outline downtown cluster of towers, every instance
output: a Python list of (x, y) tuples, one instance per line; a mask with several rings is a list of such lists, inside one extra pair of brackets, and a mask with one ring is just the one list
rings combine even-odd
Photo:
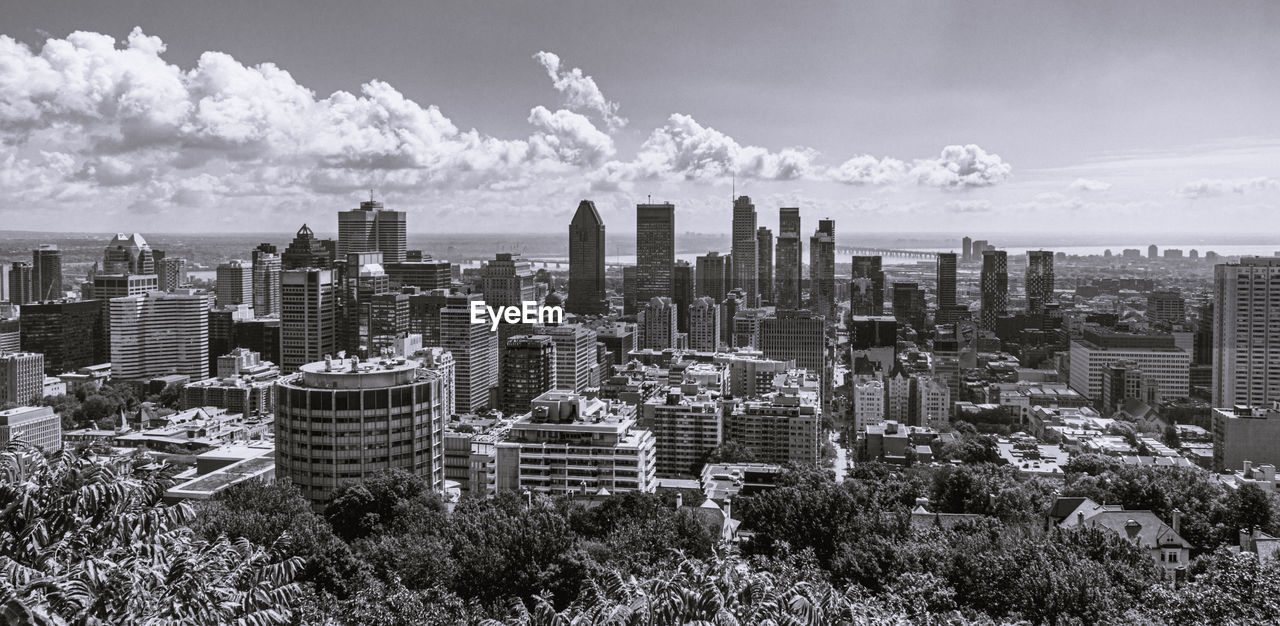
[[(693, 298), (710, 297), (716, 304), (733, 295), (745, 309), (772, 305), (780, 309), (808, 308), (819, 315), (830, 315), (835, 311), (836, 293), (835, 268), (835, 221), (823, 218), (809, 240), (809, 280), (808, 301), (804, 299), (803, 244), (799, 207), (780, 207), (777, 239), (770, 228), (758, 225), (757, 209), (748, 196), (739, 196), (733, 203), (731, 252), (726, 256), (714, 251), (698, 258), (695, 266), (676, 259), (675, 232), (675, 207), (672, 203), (640, 204), (636, 207), (636, 264), (624, 267), (624, 314), (631, 314), (654, 298), (668, 298), (683, 312)], [(582, 200), (570, 224), (569, 264), (570, 272), (566, 311), (579, 314), (603, 314), (609, 311), (605, 274), (605, 226), (593, 202)]]

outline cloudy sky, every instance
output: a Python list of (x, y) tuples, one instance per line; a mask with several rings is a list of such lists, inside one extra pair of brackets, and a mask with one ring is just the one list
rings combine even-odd
[(322, 232), (335, 229), (333, 211), (352, 207), (372, 189), (389, 207), (408, 210), (411, 232), (562, 232), (580, 198), (594, 198), (612, 232), (634, 231), (633, 204), (651, 199), (676, 202), (680, 231), (727, 232), (732, 181), (755, 200), (764, 224), (775, 225), (777, 206), (801, 206), (808, 223), (835, 216), (842, 236), (860, 231), (1246, 233), (1280, 222), (1280, 2), (1121, 2), (418, 2), (136, 2), (88, 3), (43, 0), (6, 6), (0, 34), (0, 229), (287, 232), (306, 220)]

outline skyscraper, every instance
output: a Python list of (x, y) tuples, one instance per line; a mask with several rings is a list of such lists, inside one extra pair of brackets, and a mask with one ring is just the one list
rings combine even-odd
[(1008, 302), (1008, 289), (1007, 256), (1004, 250), (984, 250), (982, 258), (983, 262), (980, 277), (981, 305), (981, 327), (986, 330), (994, 330), (997, 318), (1007, 312)]
[(376, 251), (349, 253), (340, 275), (338, 306), (339, 321), (338, 348), (364, 358), (378, 355), (372, 344), (372, 302), (375, 295), (390, 291), (390, 280), (381, 264), (381, 253)]
[(885, 275), (882, 269), (881, 256), (853, 256), (851, 260), (851, 282), (850, 286), (851, 300), (851, 315), (866, 316), (877, 316), (883, 314), (884, 299), (884, 287)]
[(646, 307), (639, 312), (637, 317), (639, 335), (638, 348), (660, 350), (676, 347), (678, 331), (677, 326), (677, 313), (670, 298), (660, 297), (654, 297), (649, 300)]
[(962, 239), (962, 255), (961, 260), (966, 263), (969, 262), (972, 256), (973, 241), (970, 237), (966, 236)]
[(529, 411), (531, 401), (543, 393), (555, 389), (556, 377), (556, 347), (551, 338), (544, 335), (517, 335), (507, 340), (501, 379), (501, 409), (505, 415), (519, 415)]
[(798, 207), (784, 207), (779, 209), (779, 232), (776, 245), (775, 296), (775, 304), (780, 309), (799, 309), (802, 305), (802, 254), (801, 219)]
[[(955, 321), (957, 302), (956, 298), (957, 266), (957, 255), (952, 252), (947, 253), (938, 253), (936, 263), (936, 283), (937, 311), (935, 317), (935, 324), (947, 324)], [(966, 247), (966, 257), (968, 252)]]
[(282, 261), (278, 254), (255, 251), (252, 268), (253, 309), (257, 317), (278, 316), (280, 308), (280, 274), (282, 270)]
[(672, 301), (677, 310), (678, 330), (683, 333), (687, 333), (689, 329), (689, 305), (696, 298), (695, 289), (695, 275), (694, 268), (686, 261), (680, 260), (673, 266), (673, 290)]
[(588, 200), (582, 200), (569, 226), (569, 279), (566, 312), (584, 315), (608, 314), (609, 308), (606, 292), (606, 269), (605, 226), (593, 202)]
[(760, 304), (772, 304), (774, 288), (773, 237), (772, 231), (766, 227), (760, 226), (757, 231), (758, 288), (760, 295)]
[(155, 274), (155, 256), (150, 246), (140, 233), (127, 234), (118, 232), (109, 243), (104, 251), (103, 273), (112, 275), (135, 274), (148, 275)]
[(746, 295), (748, 306), (758, 306), (759, 291), (758, 286), (757, 216), (754, 205), (748, 196), (737, 197), (733, 204), (732, 233), (733, 276), (730, 287), (741, 289)]
[(1280, 400), (1280, 308), (1276, 304), (1280, 297), (1280, 257), (1244, 257), (1237, 263), (1215, 265), (1213, 329), (1213, 374), (1212, 395), (1214, 407), (1249, 406), (1253, 407), (1264, 406)]
[(697, 297), (709, 297), (718, 302), (723, 301), (728, 292), (728, 274), (727, 259), (714, 250), (696, 258), (695, 279), (695, 291)]
[(219, 265), (216, 270), (216, 299), (215, 306), (221, 307), (236, 305), (252, 305), (254, 296), (252, 267), (243, 260), (233, 260)]
[(546, 336), (555, 344), (555, 358), (553, 379), (555, 389), (566, 391), (581, 392), (590, 386), (592, 369), (598, 361), (596, 348), (597, 332), (580, 324), (565, 324), (556, 326), (534, 325), (534, 334)]
[(33, 251), (31, 286), (33, 301), (43, 301), (63, 298), (63, 285), (62, 254), (56, 245), (48, 244), (42, 244)]
[(142, 380), (159, 375), (178, 374), (190, 376), (192, 380), (201, 380), (209, 377), (209, 323), (210, 297), (207, 292), (195, 290), (180, 290), (168, 293), (155, 291), (144, 294), (112, 299), (109, 303), (112, 377), (128, 380)]
[(32, 268), (29, 263), (22, 261), (12, 263), (8, 272), (9, 293), (9, 299), (12, 304), (21, 305), (36, 301), (32, 288)]
[(819, 221), (819, 227), (810, 239), (810, 309), (819, 315), (830, 316), (835, 310), (835, 235), (834, 220), (824, 219)]
[(697, 299), (688, 306), (690, 322), (688, 337), (689, 348), (693, 350), (713, 352), (717, 350), (721, 334), (721, 315), (719, 305), (709, 297), (704, 296)]
[(327, 356), (336, 356), (338, 343), (338, 293), (333, 270), (313, 268), (287, 270), (281, 271), (280, 354), (280, 365), (283, 372), (294, 372), (304, 364), (322, 360)]
[(1054, 255), (1052, 251), (1027, 251), (1027, 264), (1025, 274), (1025, 288), (1027, 300), (1027, 309), (1029, 313), (1037, 314), (1042, 312), (1045, 304), (1052, 300), (1054, 292)]
[(638, 306), (656, 297), (670, 298), (672, 294), (672, 276), (675, 259), (674, 205), (669, 203), (657, 204), (637, 204), (637, 260), (635, 297)]
[(107, 302), (100, 300), (58, 300), (23, 306), (21, 311), (20, 342), (22, 350), (40, 353), (45, 356), (46, 374), (51, 376), (110, 361), (109, 344), (110, 339), (107, 329)]
[(281, 255), (282, 270), (290, 270), (308, 268), (330, 269), (335, 266), (337, 244), (331, 240), (321, 240), (315, 237), (314, 232), (304, 223), (290, 244)]
[(481, 301), (480, 294), (452, 294), (447, 297), (446, 305), (440, 310), (440, 326), (441, 346), (452, 352), (455, 362), (455, 399), (456, 411), (460, 413), (481, 413), (493, 407), (499, 383), (498, 334), (486, 323), (472, 323), (470, 309), (471, 301)]
[[(158, 287), (161, 291), (171, 291), (180, 287), (187, 282), (186, 277), (186, 259), (179, 257), (166, 257), (156, 262), (157, 279)], [(277, 297), (278, 295), (278, 283), (277, 285)]]
[(530, 263), (524, 260), (516, 253), (497, 253), (494, 260), (487, 262), (482, 271), (482, 288), (486, 305), (493, 307), (504, 306), (520, 307), (526, 301), (532, 302), (537, 300), (537, 287), (535, 283), (535, 273)]
[(1158, 254), (1159, 250), (1157, 245), (1151, 244), (1148, 248), (1148, 259), (1154, 259), (1158, 258)]
[(406, 257), (406, 220), (404, 211), (385, 210), (382, 203), (371, 200), (360, 203), (359, 208), (338, 212), (338, 232), (337, 255), (339, 259), (345, 259), (349, 253), (370, 252), (381, 252), (385, 262), (404, 262)]

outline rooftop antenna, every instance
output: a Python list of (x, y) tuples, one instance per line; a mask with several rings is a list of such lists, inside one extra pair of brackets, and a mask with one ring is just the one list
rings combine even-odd
[(736, 200), (736, 172), (731, 172), (731, 202)]
[(371, 187), (370, 189), (370, 202), (373, 202), (374, 200), (374, 191)]

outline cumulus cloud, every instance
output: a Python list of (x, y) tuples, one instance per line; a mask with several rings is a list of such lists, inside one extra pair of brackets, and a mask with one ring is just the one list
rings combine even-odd
[(1250, 192), (1280, 190), (1280, 179), (1268, 177), (1257, 177), (1255, 178), (1229, 179), (1201, 179), (1189, 182), (1176, 189), (1174, 194), (1187, 198), (1194, 199), (1223, 196), (1230, 194), (1244, 194)]
[(1011, 174), (1013, 168), (996, 154), (988, 153), (976, 144), (946, 146), (936, 158), (918, 159), (909, 163), (888, 157), (878, 159), (868, 155), (854, 157), (827, 172), (828, 179), (853, 185), (887, 185), (909, 183), (943, 189), (963, 189), (992, 186), (1006, 180)]
[(606, 188), (630, 181), (663, 179), (680, 180), (719, 180), (732, 176), (763, 180), (793, 180), (806, 177), (811, 171), (817, 152), (804, 148), (787, 148), (774, 152), (760, 146), (742, 145), (730, 136), (711, 127), (702, 125), (691, 116), (677, 113), (671, 115), (663, 126), (653, 131), (641, 146), (635, 158), (628, 162), (611, 161), (593, 175), (598, 188)]
[(1111, 183), (1092, 179), (1078, 178), (1067, 187), (1070, 191), (1095, 192), (1107, 191), (1112, 187)]
[(557, 54), (540, 50), (534, 57), (543, 67), (553, 82), (554, 88), (564, 96), (566, 106), (574, 110), (584, 110), (597, 114), (611, 131), (616, 130), (626, 125), (628, 120), (616, 114), (620, 105), (606, 98), (592, 77), (586, 75), (578, 68), (562, 69), (561, 60)]

